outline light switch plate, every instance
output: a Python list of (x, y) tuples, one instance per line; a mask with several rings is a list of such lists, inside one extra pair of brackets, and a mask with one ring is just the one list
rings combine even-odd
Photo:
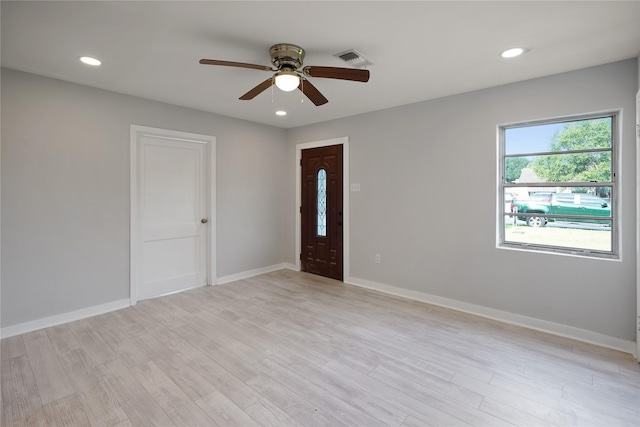
[(350, 190), (353, 192), (359, 192), (360, 190), (360, 183), (353, 183), (351, 184), (350, 185)]

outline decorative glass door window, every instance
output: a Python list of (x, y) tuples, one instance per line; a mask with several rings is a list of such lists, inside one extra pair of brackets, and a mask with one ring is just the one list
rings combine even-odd
[(326, 188), (326, 184), (327, 178), (325, 169), (319, 169), (317, 176), (317, 236), (326, 236), (326, 222), (327, 206), (326, 195), (327, 197)]

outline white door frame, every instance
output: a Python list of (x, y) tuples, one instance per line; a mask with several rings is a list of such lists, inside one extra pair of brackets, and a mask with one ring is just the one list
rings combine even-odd
[(342, 137), (333, 139), (296, 144), (296, 177), (295, 234), (296, 238), (295, 251), (296, 269), (301, 271), (301, 262), (300, 258), (301, 248), (301, 214), (300, 210), (301, 202), (301, 168), (302, 150), (306, 149), (337, 145), (343, 145), (343, 281), (347, 282), (350, 277), (350, 208), (349, 203), (350, 195), (349, 191), (350, 187), (349, 168), (349, 137)]
[[(636, 225), (640, 224), (640, 89), (636, 95)], [(636, 261), (636, 277), (637, 300), (636, 323), (636, 340), (635, 357), (638, 362), (640, 362), (640, 262)], [(636, 226), (636, 260), (637, 260), (640, 255), (640, 227)]]
[(216, 282), (216, 190), (216, 138), (212, 136), (136, 125), (131, 125), (130, 130), (130, 304), (135, 305), (138, 300), (138, 292), (140, 284), (141, 247), (140, 222), (139, 214), (140, 208), (138, 189), (138, 148), (141, 137), (148, 136), (156, 138), (206, 144), (207, 148), (205, 157), (207, 174), (205, 178), (207, 186), (205, 190), (207, 197), (207, 216), (209, 225), (207, 229), (207, 252), (206, 256), (207, 284), (213, 286)]

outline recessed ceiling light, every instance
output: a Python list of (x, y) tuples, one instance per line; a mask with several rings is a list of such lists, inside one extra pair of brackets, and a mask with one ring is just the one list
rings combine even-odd
[(501, 55), (504, 58), (511, 58), (516, 57), (524, 53), (524, 49), (522, 48), (511, 48), (502, 52)]
[(282, 110), (277, 110), (275, 114), (279, 116), (286, 116), (287, 114), (287, 112)]
[(98, 66), (102, 64), (100, 60), (99, 59), (87, 56), (83, 56), (79, 58), (81, 62), (82, 62), (87, 65), (96, 66)]

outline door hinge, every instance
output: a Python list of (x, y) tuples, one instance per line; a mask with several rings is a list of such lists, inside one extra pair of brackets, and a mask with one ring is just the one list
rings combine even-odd
[(302, 213), (302, 206), (300, 206), (300, 210), (299, 208), (300, 213)]
[(300, 253), (299, 258), (301, 261), (303, 259), (302, 254), (303, 253)]

